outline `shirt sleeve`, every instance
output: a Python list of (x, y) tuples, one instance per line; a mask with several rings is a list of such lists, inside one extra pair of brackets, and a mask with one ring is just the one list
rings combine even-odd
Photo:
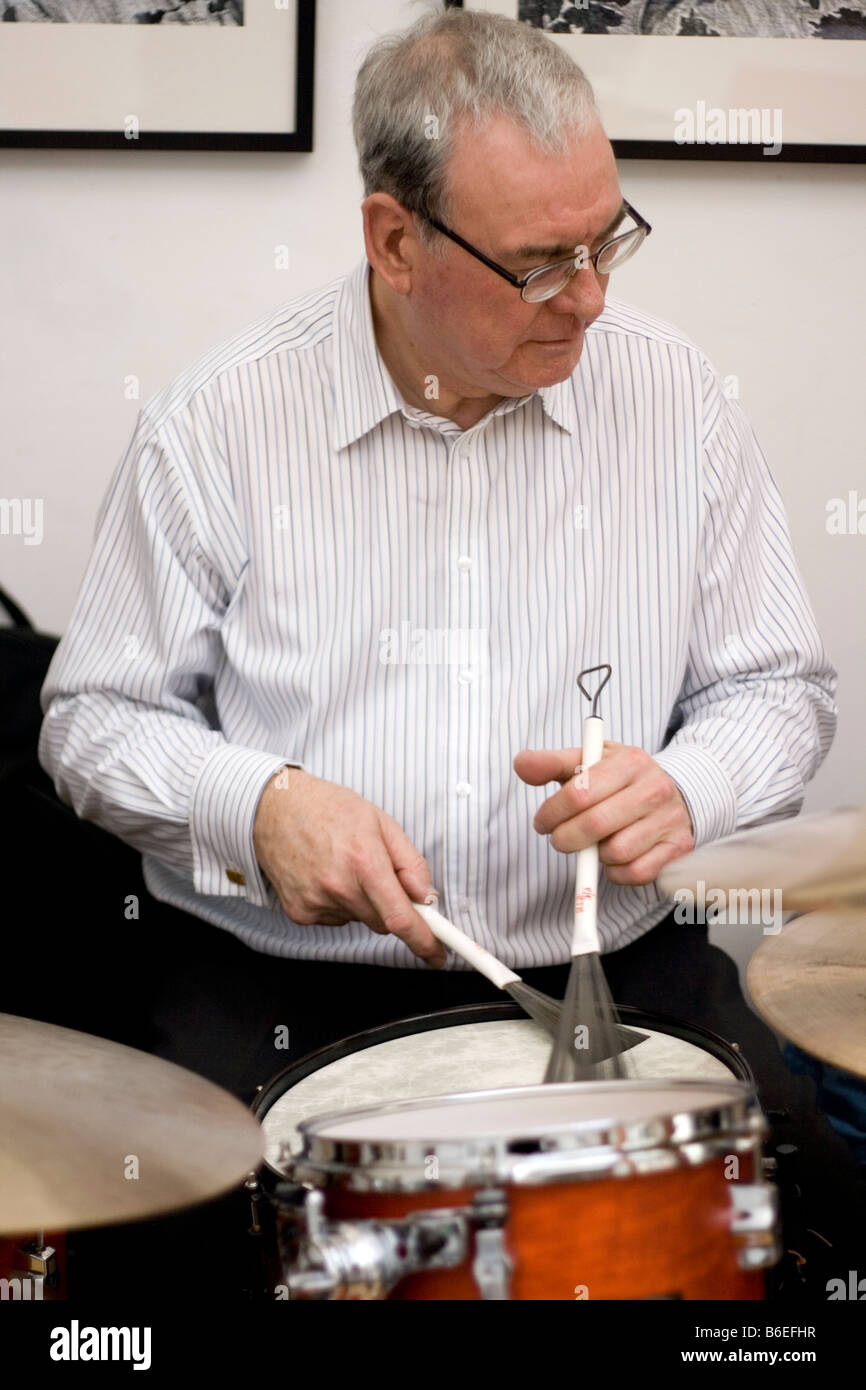
[(655, 758), (681, 790), (692, 816), (696, 846), (725, 836), (743, 827), (796, 815), (802, 804), (806, 787), (829, 750), (836, 729), (836, 673), (824, 649), (795, 559), (781, 496), (752, 429), (738, 403), (724, 397), (712, 372), (707, 409), (712, 418), (703, 445), (703, 517), (686, 670), (673, 723), (675, 733)]
[(279, 899), (256, 863), (252, 827), (259, 798), (270, 778), (284, 765), (302, 766), (288, 753), (253, 749), (228, 740), (201, 706), (213, 703), (214, 678), (223, 655), (220, 625), (241, 591), (247, 559), (230, 495), (213, 499), (213, 521), (209, 528), (189, 451), (146, 424), (143, 412), (97, 517), (95, 545), (69, 625), (52, 659), (40, 696), (43, 716), (37, 756), (59, 795), (83, 819), (92, 821), (139, 851), (153, 855), (188, 878), (199, 895), (243, 898), (258, 906), (276, 909)]

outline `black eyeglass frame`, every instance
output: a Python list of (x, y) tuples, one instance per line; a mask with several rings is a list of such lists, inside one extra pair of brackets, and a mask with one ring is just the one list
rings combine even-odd
[[(537, 267), (521, 278), (494, 261), (447, 227), (433, 218), (421, 214), (430, 225), (464, 249), (519, 290), (525, 302), (543, 302), (543, 300), (527, 301), (523, 292), (528, 284), (536, 277), (561, 265), (574, 262), (576, 258), (572, 256)], [(638, 223), (637, 228), (613, 237), (595, 253), (587, 257), (585, 263), (591, 263), (597, 272), (597, 263), (602, 254), (618, 241), (634, 235), (635, 230), (643, 230), (644, 235), (635, 246), (635, 252), (651, 232), (653, 227), (624, 199), (621, 207)], [(560, 289), (545, 298), (552, 298), (569, 284), (570, 276)], [(575, 267), (574, 273), (582, 267)]]

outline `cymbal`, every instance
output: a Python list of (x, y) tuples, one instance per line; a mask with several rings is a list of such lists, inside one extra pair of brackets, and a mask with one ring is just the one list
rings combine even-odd
[(656, 880), (660, 890), (671, 899), (680, 888), (694, 892), (701, 881), (706, 890), (758, 889), (781, 890), (781, 910), (805, 910), (834, 904), (866, 907), (866, 809), (856, 808), (803, 816), (746, 830), (703, 846), (665, 866)]
[(803, 1049), (827, 1063), (866, 1078), (866, 911), (839, 910), (808, 913), (786, 924), (779, 935), (767, 937), (752, 956), (747, 973), (747, 984), (757, 1011), (774, 1029)]
[(132, 1221), (173, 1211), (221, 1195), (259, 1165), (264, 1146), (260, 1124), (240, 1101), (211, 1082), (172, 1063), (105, 1039), (37, 1021), (0, 1013), (0, 1232), (11, 1235), (46, 1229), (72, 1229)]

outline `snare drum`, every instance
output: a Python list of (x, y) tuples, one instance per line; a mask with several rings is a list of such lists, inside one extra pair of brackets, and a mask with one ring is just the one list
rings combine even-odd
[(265, 1164), (261, 1181), (275, 1205), (280, 1257), (276, 1296), (296, 1298), (495, 1299), (754, 1299), (763, 1297), (763, 1271), (778, 1259), (775, 1191), (759, 1181), (761, 1143), (766, 1130), (748, 1065), (735, 1049), (705, 1030), (629, 1008), (619, 1009), (623, 1023), (646, 1035), (628, 1054), (636, 1081), (541, 1085), (551, 1038), (511, 1003), (457, 1008), (371, 1030), (306, 1057), (263, 1087), (254, 1109), (265, 1130)]

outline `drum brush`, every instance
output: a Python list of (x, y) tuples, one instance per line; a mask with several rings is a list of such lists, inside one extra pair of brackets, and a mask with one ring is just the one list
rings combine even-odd
[(559, 1002), (523, 982), (517, 974), (468, 936), (430, 905), (413, 903), (414, 910), (422, 917), (438, 940), (461, 957), (500, 989), (505, 991), (530, 1017), (547, 1031), (555, 1036), (562, 1008)]
[[(430, 905), (413, 903), (414, 908), (442, 943), (459, 955), (500, 989), (508, 993), (527, 1015), (555, 1037), (563, 1007), (560, 1002), (528, 985), (512, 970), (473, 940)], [(625, 1051), (645, 1039), (647, 1034), (620, 1026), (617, 1051)]]
[[(622, 1079), (630, 1074), (623, 1057), (625, 1049), (619, 1020), (602, 965), (597, 927), (598, 876), (599, 872), (598, 845), (594, 844), (577, 852), (577, 863), (571, 969), (544, 1081), (549, 1083)], [(599, 695), (611, 677), (611, 665), (605, 664), (582, 671), (576, 680), (581, 692), (591, 703), (591, 712), (584, 720), (581, 766), (574, 770), (581, 775), (602, 760), (605, 727), (597, 712)], [(606, 673), (594, 696), (589, 696), (582, 679), (596, 672)]]

